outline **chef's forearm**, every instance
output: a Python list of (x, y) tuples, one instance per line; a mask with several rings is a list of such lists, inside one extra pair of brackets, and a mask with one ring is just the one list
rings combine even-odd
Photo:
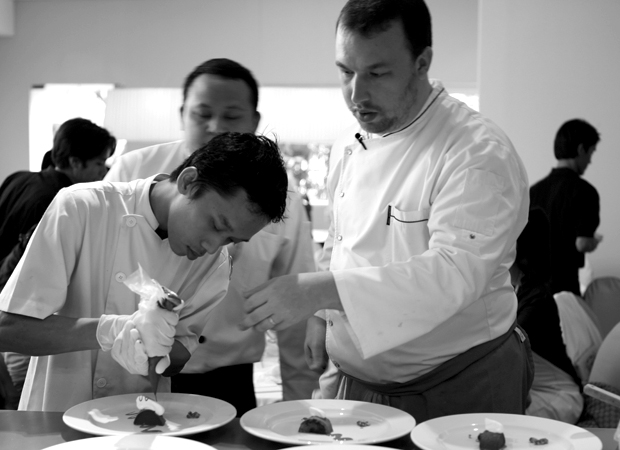
[(56, 315), (50, 316), (43, 320), (26, 316), (4, 312), (0, 312), (0, 351), (10, 351), (31, 356), (37, 356), (58, 354), (76, 351), (100, 349), (100, 346), (96, 338), (96, 333), (98, 322), (98, 318), (73, 318)]

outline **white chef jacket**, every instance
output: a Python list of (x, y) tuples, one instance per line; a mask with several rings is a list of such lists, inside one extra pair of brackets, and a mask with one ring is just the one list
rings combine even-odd
[[(233, 274), (225, 300), (219, 304), (209, 316), (202, 334), (204, 338), (181, 373), (204, 373), (217, 368), (260, 361), (265, 347), (264, 334), (251, 329), (243, 331), (238, 327), (244, 316), (243, 305), (245, 301), (243, 293), (260, 285), (275, 277), (288, 274), (311, 272), (316, 270), (310, 223), (300, 196), (295, 190), (289, 189), (285, 221), (275, 224), (269, 224), (247, 242), (227, 246), (233, 259)], [(105, 179), (111, 181), (126, 181), (137, 178), (143, 178), (157, 172), (171, 172), (190, 155), (182, 140), (135, 150), (119, 157), (112, 166)], [(283, 389), (286, 400), (309, 398), (313, 388), (318, 387), (318, 375), (308, 368), (303, 355), (303, 337), (305, 333), (305, 322), (278, 332), (278, 344), (280, 348), (280, 358), (286, 362), (282, 367)], [(291, 374), (284, 373), (290, 365)]]
[(509, 269), (514, 259), (516, 240), (527, 221), (529, 201), (527, 175), (521, 160), (506, 135), (493, 123), (447, 94), (439, 82), (434, 81), (432, 92), (415, 120), (402, 130), (382, 137), (365, 136), (364, 147), (354, 137), (359, 128), (352, 130), (336, 142), (331, 151), (328, 184), (331, 212), (331, 226), (320, 266), (332, 270), (344, 312), (326, 310), (327, 327), (326, 346), (333, 363), (347, 374), (375, 383), (404, 382), (414, 379), (472, 347), (498, 337), (507, 331), (516, 318), (517, 300), (510, 282)]
[(148, 147), (131, 151), (117, 157), (104, 178), (104, 180), (114, 182), (120, 181), (125, 182), (149, 177), (157, 173), (170, 173), (175, 169), (189, 157), (191, 153), (189, 149), (185, 146), (184, 141), (181, 140)]
[[(77, 184), (61, 190), (47, 210), (31, 239), (23, 257), (0, 295), (0, 310), (42, 319), (57, 313), (63, 316), (97, 318), (104, 314), (130, 315), (137, 310), (139, 299), (123, 282), (140, 264), (150, 276), (177, 293), (186, 303), (180, 314), (175, 337), (190, 352), (194, 351), (208, 313), (225, 295), (228, 284), (230, 269), (226, 250), (191, 261), (172, 252), (167, 239), (163, 241), (155, 232), (158, 224), (149, 202), (149, 188), (152, 182), (166, 177), (160, 176), (128, 183), (101, 182)], [(130, 374), (111, 358), (111, 353), (100, 350), (75, 352), (32, 358), (20, 403), (21, 410), (63, 411), (86, 400), (120, 394), (152, 391), (147, 377)], [(163, 392), (170, 391), (169, 379), (162, 378), (159, 389)]]

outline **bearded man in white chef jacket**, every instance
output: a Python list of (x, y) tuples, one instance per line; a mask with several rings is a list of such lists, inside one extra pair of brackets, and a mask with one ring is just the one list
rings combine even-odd
[(432, 57), (431, 16), (423, 0), (349, 0), (338, 17), (336, 36), (336, 59), (343, 95), (359, 125), (345, 133), (332, 147), (328, 180), (332, 221), (319, 272), (278, 278), (247, 295), (245, 327), (282, 329), (308, 317), (307, 357), (312, 367), (325, 368), (328, 358), (337, 370), (332, 388), (323, 390), (325, 396), (387, 404), (411, 413), (418, 422), (444, 415), (475, 412), (524, 413), (532, 377), (531, 351), (525, 334), (516, 325), (517, 302), (508, 271), (514, 259), (516, 239), (526, 224), (529, 204), (527, 172), (509, 139), (495, 124), (447, 94), (440, 82), (428, 79)]

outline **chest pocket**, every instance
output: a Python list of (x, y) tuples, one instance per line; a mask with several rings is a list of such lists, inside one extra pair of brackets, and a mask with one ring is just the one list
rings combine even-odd
[(401, 211), (393, 205), (388, 206), (387, 221), (388, 237), (387, 241), (388, 247), (391, 251), (392, 261), (405, 261), (411, 257), (417, 255), (424, 253), (428, 248), (430, 237), (428, 226), (428, 222), (430, 209), (425, 209), (413, 211)]

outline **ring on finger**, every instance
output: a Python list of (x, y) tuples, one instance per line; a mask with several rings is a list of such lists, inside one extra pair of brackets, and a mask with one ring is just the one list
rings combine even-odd
[(272, 327), (275, 327), (276, 325), (276, 324), (272, 316), (271, 315), (268, 319), (270, 324), (271, 324)]

